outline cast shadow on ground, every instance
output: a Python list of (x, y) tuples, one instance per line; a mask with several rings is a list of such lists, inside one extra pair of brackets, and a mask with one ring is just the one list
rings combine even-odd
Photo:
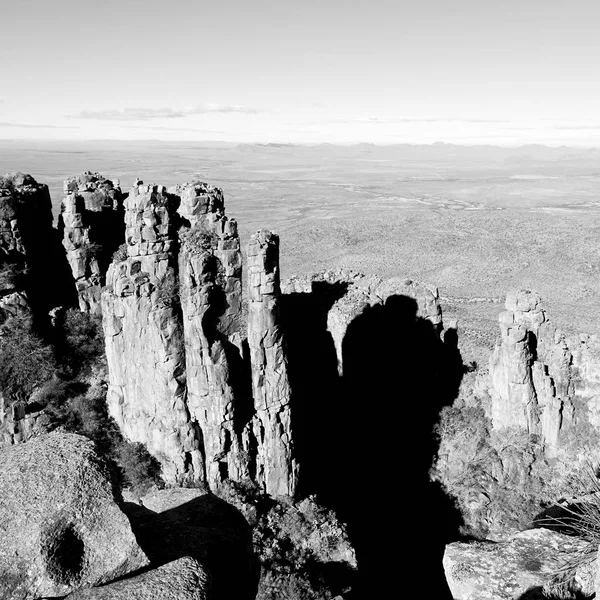
[(392, 590), (406, 598), (434, 597), (438, 600), (452, 599), (443, 574), (442, 560), (445, 544), (458, 538), (459, 514), (440, 489), (429, 481), (428, 472), (438, 444), (431, 432), (442, 407), (451, 403), (457, 394), (463, 371), (462, 363), (455, 339), (440, 340), (440, 333), (429, 320), (418, 317), (416, 300), (399, 294), (388, 298), (385, 304), (368, 307), (349, 324), (342, 345), (343, 375), (339, 375), (334, 343), (327, 329), (327, 311), (345, 292), (344, 285), (313, 284), (312, 293), (284, 296), (282, 311), (288, 350), (292, 397), (294, 437), (301, 462), (301, 495), (315, 493), (348, 524), (359, 562), (359, 587), (353, 599), (373, 598)]
[(138, 543), (150, 560), (149, 570), (186, 556), (197, 559), (208, 567), (211, 574), (211, 598), (215, 600), (253, 600), (257, 593), (260, 568), (253, 550), (251, 529), (243, 515), (233, 506), (209, 493), (172, 508), (158, 513), (136, 504), (126, 503), (124, 509), (129, 519)]

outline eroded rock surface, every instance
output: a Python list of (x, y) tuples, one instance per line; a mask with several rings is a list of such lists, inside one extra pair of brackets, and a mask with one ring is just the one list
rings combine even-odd
[(132, 577), (97, 588), (78, 591), (68, 596), (68, 600), (207, 600), (210, 577), (201, 563), (191, 557), (183, 557), (152, 570)]
[(210, 578), (210, 600), (254, 600), (258, 575), (249, 525), (239, 511), (214, 495), (198, 489), (179, 489), (175, 488), (155, 491), (139, 499), (139, 505), (128, 504), (127, 511), (138, 541), (148, 556), (153, 566), (163, 565), (184, 557), (190, 557), (202, 564)]
[(84, 437), (72, 434), (48, 434), (22, 444), (0, 449), (0, 596), (7, 600), (28, 599), (64, 595), (74, 590), (107, 582), (147, 565), (148, 559), (137, 543), (127, 518), (119, 508), (107, 466), (97, 454), (93, 443)]
[(531, 525), (536, 515), (554, 501), (587, 493), (585, 477), (579, 477), (589, 466), (599, 461), (600, 421), (600, 340), (597, 335), (567, 336), (553, 326), (536, 292), (520, 291), (507, 294), (505, 311), (500, 314), (500, 338), (490, 359), (489, 369), (483, 369), (471, 379), (452, 409), (447, 411), (441, 421), (441, 442), (437, 467), (440, 478), (452, 496), (458, 499), (469, 533), (500, 539), (506, 534)]
[(443, 561), (446, 577), (454, 600), (512, 600), (554, 598), (570, 598), (579, 593), (586, 597), (594, 593), (595, 563), (579, 569), (573, 579), (559, 590), (552, 586), (553, 577), (566, 561), (583, 551), (586, 544), (576, 538), (543, 529), (536, 529), (518, 533), (504, 542), (456, 542), (447, 546)]
[(123, 242), (123, 196), (118, 181), (113, 182), (96, 173), (86, 172), (65, 180), (64, 185), (65, 196), (62, 202), (58, 228), (63, 230), (63, 243), (76, 286), (80, 310), (94, 314), (101, 314), (101, 290), (105, 282), (105, 276), (112, 254)]
[(125, 204), (127, 257), (111, 264), (107, 274), (107, 286), (102, 295), (102, 308), (109, 376), (108, 404), (110, 412), (128, 439), (146, 444), (148, 450), (161, 461), (165, 480), (178, 483), (204, 481), (204, 466), (197, 424), (191, 419), (186, 399), (185, 358), (183, 340), (183, 329), (178, 297), (176, 259), (173, 249), (177, 201), (161, 187), (140, 185), (131, 190)]
[(298, 467), (294, 451), (291, 418), (291, 394), (285, 350), (279, 312), (280, 290), (279, 259), (279, 237), (270, 231), (262, 230), (253, 235), (248, 246), (248, 340), (252, 373), (254, 407), (256, 412), (253, 429), (257, 441), (256, 478), (268, 494), (294, 496), (297, 487)]
[(5, 315), (22, 311), (28, 303), (39, 311), (49, 310), (54, 300), (62, 295), (53, 287), (65, 283), (60, 277), (59, 261), (56, 255), (57, 242), (52, 225), (51, 201), (47, 185), (37, 183), (32, 176), (16, 172), (0, 177), (0, 309)]
[(242, 339), (246, 333), (242, 331), (241, 316), (242, 289), (241, 280), (242, 257), (236, 221), (225, 216), (222, 190), (198, 182), (169, 189), (180, 198), (179, 212), (184, 226), (180, 233), (181, 246), (178, 259), (179, 273), (179, 289), (184, 328), (187, 393), (187, 404), (191, 418), (197, 422), (202, 433), (207, 482), (214, 489), (226, 478), (237, 480), (248, 477), (248, 460), (242, 453), (239, 430), (236, 426), (236, 409), (242, 400), (235, 397), (236, 387), (244, 376), (241, 366)]

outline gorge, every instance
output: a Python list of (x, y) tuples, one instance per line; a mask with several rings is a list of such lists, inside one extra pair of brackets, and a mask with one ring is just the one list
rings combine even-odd
[[(442, 561), (446, 544), (467, 535), (499, 544), (534, 524), (542, 511), (558, 500), (577, 496), (572, 475), (600, 459), (596, 447), (600, 393), (600, 340), (594, 335), (567, 336), (553, 327), (536, 292), (509, 292), (500, 321), (500, 336), (487, 365), (463, 366), (455, 323), (445, 325), (436, 288), (403, 278), (385, 279), (340, 269), (280, 281), (278, 235), (264, 228), (254, 233), (243, 252), (235, 219), (226, 215), (222, 190), (199, 181), (168, 187), (136, 181), (128, 193), (100, 174), (87, 172), (65, 181), (63, 203), (57, 229), (53, 229), (48, 188), (27, 175), (13, 174), (0, 179), (1, 318), (5, 328), (17, 317), (30, 314), (39, 333), (50, 340), (65, 309), (72, 307), (101, 320), (107, 367), (97, 366), (93, 385), (104, 390), (107, 410), (126, 441), (142, 444), (158, 463), (164, 489), (129, 495), (126, 513), (153, 570), (187, 558), (203, 563), (202, 581), (213, 579), (213, 597), (228, 597), (222, 565), (208, 553), (172, 551), (178, 544), (187, 549), (187, 524), (198, 519), (208, 529), (209, 516), (191, 516), (166, 494), (209, 506), (218, 522), (229, 509), (216, 500), (230, 501), (251, 524), (264, 523), (240, 488), (248, 485), (263, 497), (278, 501), (265, 518), (272, 530), (255, 528), (255, 536), (283, 536), (282, 519), (307, 519), (317, 524), (304, 541), (287, 534), (298, 547), (308, 547), (322, 584), (296, 593), (298, 598), (370, 598), (395, 586), (416, 597), (460, 598), (455, 577), (444, 576)], [(5, 446), (26, 446), (49, 435), (38, 388), (28, 397), (12, 397), (3, 389), (0, 438)], [(287, 568), (264, 559), (258, 584), (252, 560), (242, 553), (234, 561), (246, 588), (238, 597), (278, 597)], [(163, 555), (155, 549), (152, 534), (174, 527), (180, 534)], [(409, 542), (411, 556), (403, 559), (408, 581), (397, 581), (398, 540)], [(92, 598), (76, 589), (106, 582), (82, 577), (59, 593)], [(245, 530), (237, 524), (228, 550), (249, 544)], [(36, 598), (26, 586), (9, 598)], [(425, 564), (429, 573), (426, 584), (413, 575)], [(515, 588), (508, 597), (518, 598), (528, 590)], [(268, 593), (265, 582), (275, 580), (274, 591)], [(215, 541), (215, 555), (227, 552)], [(201, 568), (186, 562), (187, 573)]]

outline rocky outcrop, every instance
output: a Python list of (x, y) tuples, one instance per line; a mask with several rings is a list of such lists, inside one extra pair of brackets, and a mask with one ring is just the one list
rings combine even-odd
[(280, 286), (279, 265), (279, 237), (268, 230), (262, 230), (253, 235), (248, 246), (248, 340), (252, 370), (252, 379), (255, 414), (254, 434), (257, 441), (256, 474), (257, 480), (269, 494), (293, 496), (297, 487), (298, 467), (294, 451), (291, 421), (291, 391), (288, 377), (287, 362), (279, 313)]
[(131, 190), (125, 204), (127, 257), (112, 263), (107, 274), (107, 285), (102, 295), (102, 309), (109, 377), (108, 404), (110, 413), (128, 439), (146, 444), (148, 450), (161, 461), (165, 480), (173, 483), (204, 482), (204, 469), (200, 432), (196, 422), (191, 418), (187, 402), (186, 376), (183, 331), (177, 286), (176, 255), (173, 248), (176, 228), (176, 198), (166, 192), (162, 186), (146, 186), (140, 183)]
[(527, 527), (544, 507), (561, 498), (570, 498), (587, 491), (578, 482), (578, 475), (600, 460), (600, 338), (588, 335), (568, 336), (553, 326), (536, 292), (520, 291), (507, 294), (505, 311), (500, 314), (500, 338), (490, 359), (489, 370), (481, 370), (469, 386), (465, 386), (454, 407), (443, 415), (440, 430), (442, 434), (437, 468), (440, 479), (460, 505), (469, 532), (499, 539), (518, 528)]
[(194, 559), (189, 557), (184, 557), (142, 574), (97, 588), (84, 590), (70, 594), (67, 598), (71, 600), (204, 600), (208, 599), (209, 579), (208, 574), (202, 565)]
[(49, 434), (28, 442), (0, 450), (0, 595), (7, 600), (62, 596), (74, 590), (104, 583), (149, 564), (147, 558), (137, 543), (126, 516), (120, 510), (106, 463), (97, 453), (92, 442), (81, 436), (70, 434)]
[(100, 294), (105, 282), (105, 275), (113, 253), (123, 242), (123, 198), (118, 181), (114, 182), (106, 179), (97, 173), (86, 172), (80, 175), (69, 178), (64, 183), (65, 196), (62, 202), (59, 226), (63, 233), (63, 244), (76, 286), (80, 310), (94, 314), (101, 314)]
[(184, 225), (180, 233), (181, 245), (178, 258), (179, 278), (179, 294), (183, 318), (187, 391), (187, 404), (191, 418), (197, 422), (202, 433), (207, 481), (213, 489), (228, 477), (237, 480), (248, 478), (248, 460), (242, 452), (239, 432), (236, 428), (236, 407), (241, 403), (235, 396), (236, 383), (245, 375), (240, 368), (243, 336), (241, 317), (242, 288), (241, 281), (242, 259), (236, 221), (225, 216), (222, 190), (198, 182), (169, 189), (180, 199), (178, 212)]
[(23, 311), (28, 304), (32, 304), (36, 312), (49, 310), (57, 294), (52, 286), (63, 282), (54, 280), (50, 286), (52, 274), (57, 274), (57, 265), (53, 261), (55, 250), (55, 240), (53, 234), (51, 204), (48, 188), (45, 184), (38, 184), (31, 176), (20, 173), (12, 173), (0, 178), (0, 310), (4, 316)]
[(34, 403), (29, 405), (25, 402), (6, 402), (3, 396), (0, 393), (0, 447), (21, 443), (45, 431), (45, 427), (47, 420), (43, 410)]
[(456, 542), (447, 546), (443, 561), (445, 573), (454, 600), (513, 600), (555, 598), (590, 597), (594, 590), (595, 564), (582, 565), (574, 574), (572, 579), (561, 582), (555, 577), (564, 564), (585, 552), (586, 543), (576, 538), (544, 529), (534, 529), (516, 534), (504, 542)]
[(268, 260), (250, 246), (251, 275), (249, 342), (252, 351), (253, 389), (245, 351), (247, 333), (242, 318), (242, 258), (236, 222), (225, 215), (222, 191), (203, 183), (195, 182), (170, 188), (137, 185), (125, 201), (127, 256), (111, 264), (102, 301), (110, 384), (108, 399), (110, 411), (128, 439), (143, 442), (162, 464), (164, 478), (170, 482), (205, 482), (214, 490), (226, 479), (256, 481), (271, 494), (295, 494), (297, 471), (290, 426), (289, 391), (281, 332), (278, 325), (277, 300), (279, 294), (277, 253), (269, 255)]

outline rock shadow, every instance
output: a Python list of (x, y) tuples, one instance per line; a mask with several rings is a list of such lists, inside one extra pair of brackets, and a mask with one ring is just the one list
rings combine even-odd
[(336, 352), (333, 339), (327, 328), (327, 315), (334, 303), (346, 293), (348, 285), (344, 283), (313, 282), (311, 293), (295, 293), (282, 295), (280, 302), (280, 312), (288, 363), (288, 372), (291, 390), (291, 422), (296, 453), (301, 469), (299, 481), (298, 496), (303, 497), (316, 492), (326, 502), (329, 490), (329, 478), (332, 467), (330, 459), (334, 450), (333, 441), (329, 431), (337, 416), (341, 391)]
[[(289, 347), (290, 378), (295, 411), (294, 438), (298, 445), (301, 468), (302, 494), (315, 493), (347, 523), (359, 563), (359, 584), (353, 599), (369, 599), (396, 589), (404, 597), (420, 598), (426, 588), (428, 597), (452, 599), (443, 572), (442, 561), (445, 544), (458, 538), (459, 513), (437, 485), (429, 481), (429, 470), (438, 445), (432, 431), (442, 407), (451, 404), (457, 395), (463, 371), (462, 359), (451, 334), (442, 342), (439, 330), (428, 320), (418, 317), (416, 300), (398, 295), (389, 297), (385, 303), (367, 307), (348, 326), (342, 345), (343, 376), (338, 375), (336, 354), (331, 336), (327, 331), (327, 312), (339, 296), (333, 288), (314, 288), (310, 298), (287, 298), (297, 311), (288, 315), (285, 332)], [(424, 587), (422, 572), (428, 573)]]
[(251, 529), (247, 521), (236, 508), (212, 494), (208, 493), (159, 513), (133, 503), (125, 503), (123, 508), (129, 519), (138, 543), (150, 560), (150, 566), (143, 570), (149, 570), (186, 556), (194, 558), (206, 565), (211, 575), (210, 598), (214, 600), (252, 600), (256, 597), (261, 568), (253, 550)]

